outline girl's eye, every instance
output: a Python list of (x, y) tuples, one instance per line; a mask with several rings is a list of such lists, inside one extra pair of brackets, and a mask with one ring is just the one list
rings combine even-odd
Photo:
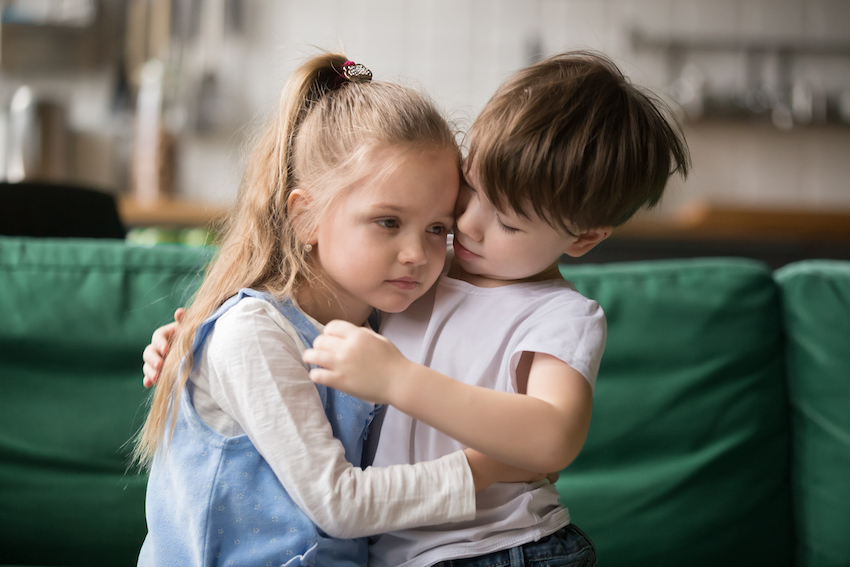
[(514, 228), (504, 224), (501, 220), (498, 220), (499, 225), (503, 230), (509, 234), (513, 234), (519, 232), (519, 229)]
[(385, 228), (390, 229), (394, 229), (399, 227), (399, 223), (397, 219), (382, 219), (377, 221), (377, 224)]
[(440, 225), (436, 225), (429, 228), (428, 231), (433, 234), (438, 235), (444, 235), (448, 234), (448, 228), (444, 226)]

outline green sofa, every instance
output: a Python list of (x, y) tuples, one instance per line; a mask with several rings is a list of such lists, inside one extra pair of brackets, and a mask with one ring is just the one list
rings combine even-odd
[[(605, 308), (609, 326), (608, 344), (599, 376), (591, 432), (582, 454), (557, 483), (576, 523), (596, 541), (600, 566), (849, 566), (850, 555), (850, 262), (800, 262), (772, 272), (760, 263), (738, 259), (695, 259), (562, 267), (564, 274)], [(178, 246), (136, 247), (117, 241), (5, 238), (0, 241), (0, 565), (132, 566), (144, 536), (144, 477), (128, 469), (129, 442), (143, 420), (147, 392), (141, 387), (141, 353), (155, 327), (170, 320), (175, 307), (186, 304), (212, 251)]]

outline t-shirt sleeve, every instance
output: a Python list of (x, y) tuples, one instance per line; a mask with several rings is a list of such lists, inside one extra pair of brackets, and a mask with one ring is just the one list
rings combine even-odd
[(551, 355), (561, 360), (580, 373), (594, 388), (607, 337), (607, 326), (604, 313), (598, 303), (574, 292), (548, 305), (527, 319), (522, 326), (517, 343), (512, 347), (511, 371), (515, 372), (520, 356), (524, 352), (538, 352)]
[(295, 502), (324, 531), (333, 537), (352, 538), (425, 525), (472, 519), (475, 514), (475, 494), (471, 472), (464, 453), (458, 452), (430, 462), (362, 470), (345, 461), (343, 445), (333, 436), (316, 387), (309, 378), (307, 368), (301, 360), (301, 346), (282, 326), (272, 305), (264, 301), (245, 299), (220, 318), (209, 338), (203, 353), (208, 362), (210, 395), (243, 429), (269, 464)]

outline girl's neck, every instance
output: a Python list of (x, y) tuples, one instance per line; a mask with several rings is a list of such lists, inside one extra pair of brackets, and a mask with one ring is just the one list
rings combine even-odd
[(346, 302), (341, 299), (345, 294), (336, 293), (334, 289), (320, 284), (307, 286), (295, 292), (295, 298), (300, 308), (307, 314), (323, 325), (335, 319), (345, 320), (359, 326), (363, 325), (373, 310), (371, 306), (355, 301)]

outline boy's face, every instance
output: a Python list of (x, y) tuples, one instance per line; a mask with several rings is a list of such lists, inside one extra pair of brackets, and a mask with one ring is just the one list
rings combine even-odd
[(557, 263), (562, 254), (570, 252), (580, 238), (557, 231), (533, 213), (527, 218), (512, 211), (502, 212), (491, 203), (484, 192), (479, 189), (475, 172), (472, 167), (467, 176), (467, 183), (462, 183), (457, 205), (454, 242), (455, 264), (469, 275), (473, 276), (477, 285), (503, 285), (520, 281), (557, 277)]

